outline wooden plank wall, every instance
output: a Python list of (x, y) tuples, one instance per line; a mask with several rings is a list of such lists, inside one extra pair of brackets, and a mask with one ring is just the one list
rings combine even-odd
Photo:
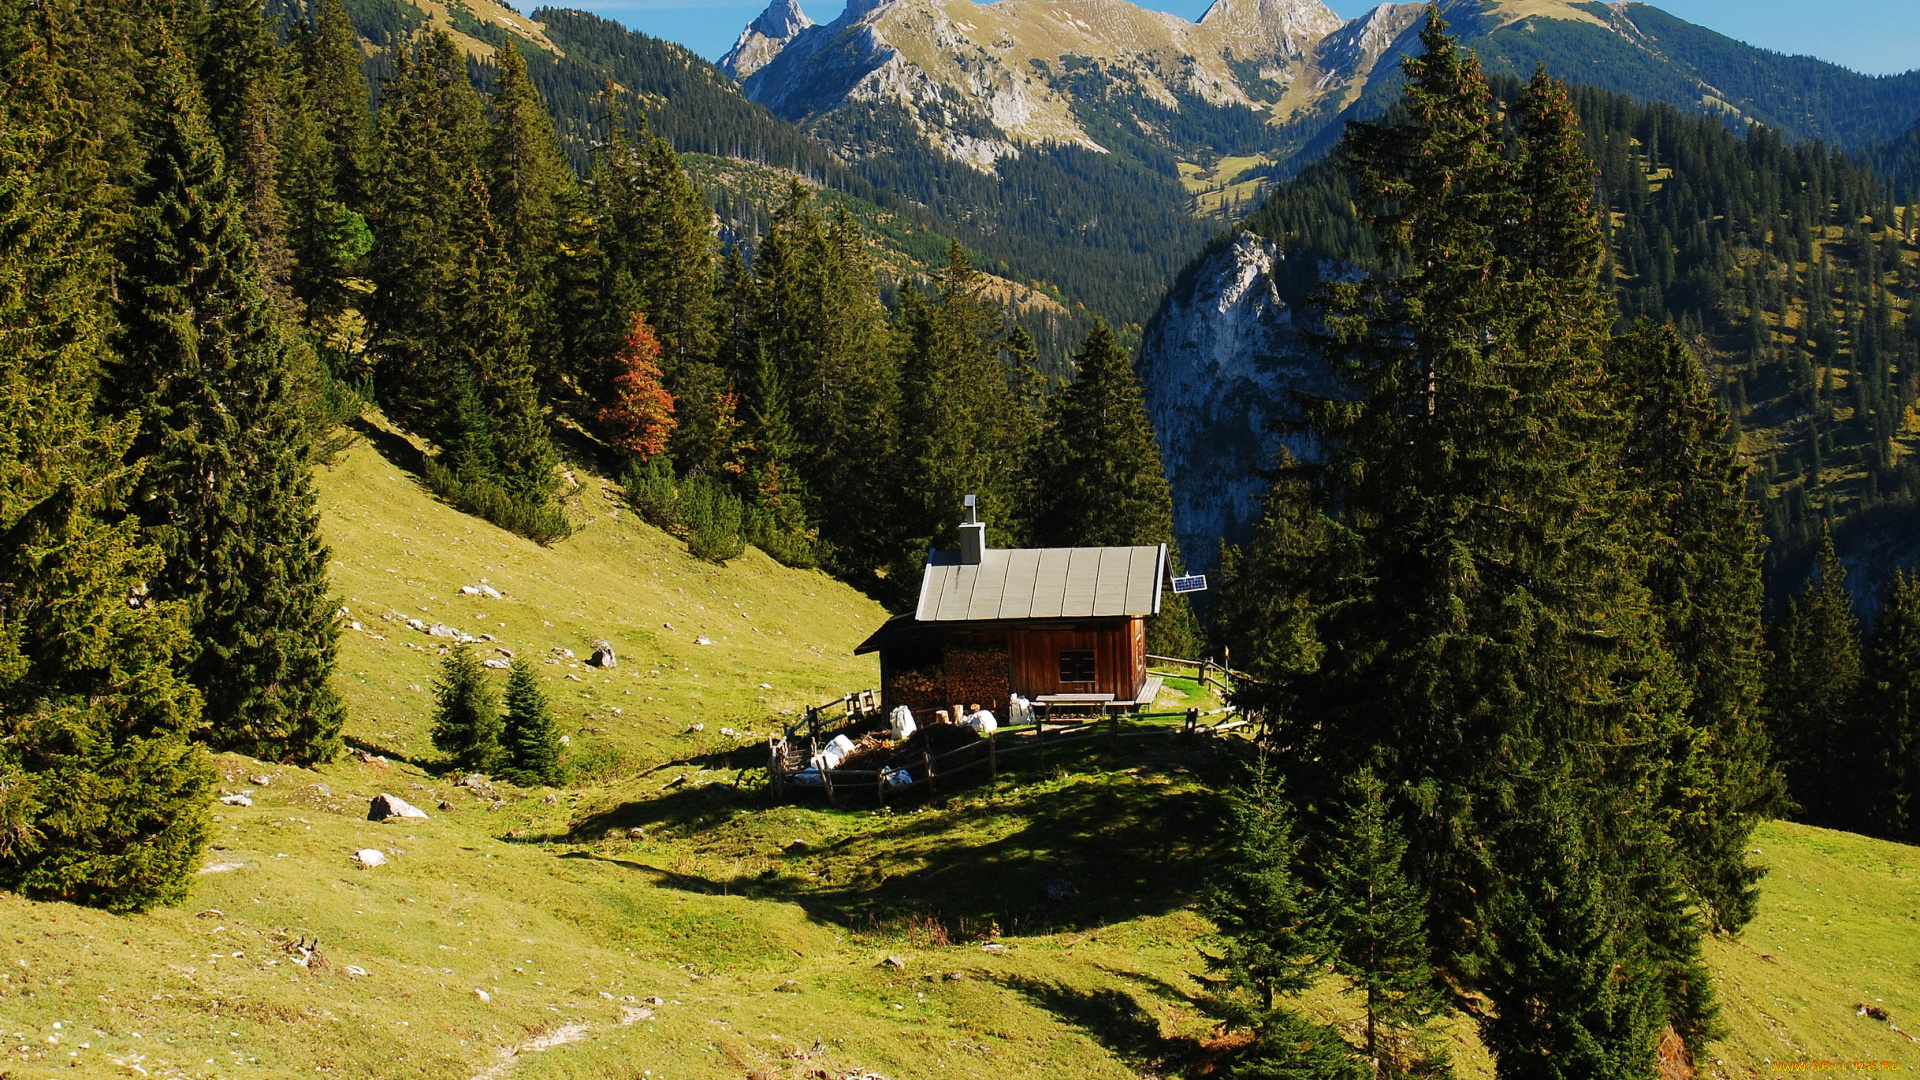
[[(1028, 697), (1065, 693), (1105, 693), (1130, 701), (1146, 674), (1143, 620), (1127, 619), (1097, 630), (1011, 631), (1008, 636), (1014, 690)], [(1095, 653), (1096, 683), (1060, 683), (1059, 652), (1071, 650), (1091, 650)]]

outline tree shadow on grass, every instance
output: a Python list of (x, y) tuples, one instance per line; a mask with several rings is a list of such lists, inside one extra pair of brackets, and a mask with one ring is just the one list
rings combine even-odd
[(1085, 990), (1054, 982), (1011, 975), (999, 981), (1040, 1008), (1077, 1028), (1145, 1075), (1169, 1073), (1200, 1054), (1201, 1044), (1189, 1036), (1166, 1036), (1161, 1033), (1158, 1021), (1131, 995), (1117, 989)]
[(424, 476), (425, 455), (410, 441), (395, 431), (383, 428), (363, 415), (347, 421), (346, 426), (365, 439), (392, 466), (419, 480)]
[[(796, 903), (820, 920), (859, 930), (899, 926), (910, 920), (939, 928), (950, 940), (978, 936), (995, 927), (1008, 933), (1087, 929), (1187, 907), (1212, 869), (1223, 837), (1221, 793), (1209, 783), (1184, 781), (1163, 771), (1138, 767), (1128, 773), (1081, 775), (1014, 788), (974, 789), (950, 810), (859, 815), (859, 827), (824, 846), (782, 852), (775, 841), (736, 829), (728, 841), (757, 849), (761, 871), (723, 878), (683, 875), (665, 885), (707, 893), (741, 894)], [(629, 828), (675, 830), (697, 841), (769, 807), (763, 793), (708, 784), (622, 805), (579, 821), (571, 840), (590, 842)]]

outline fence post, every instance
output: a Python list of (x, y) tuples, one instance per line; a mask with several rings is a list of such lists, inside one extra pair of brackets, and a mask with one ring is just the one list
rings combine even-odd
[(937, 785), (935, 781), (935, 774), (930, 752), (927, 746), (923, 741), (923, 760), (925, 764), (930, 794), (937, 793)]
[(995, 732), (989, 730), (987, 737), (989, 754), (990, 780), (997, 780), (997, 761), (995, 737)]
[(1183, 729), (1183, 737), (1192, 737), (1196, 730), (1200, 711), (1196, 708), (1190, 708), (1187, 712)]
[(1117, 739), (1120, 714), (1116, 711), (1109, 710), (1109, 746), (1110, 752), (1117, 749)]

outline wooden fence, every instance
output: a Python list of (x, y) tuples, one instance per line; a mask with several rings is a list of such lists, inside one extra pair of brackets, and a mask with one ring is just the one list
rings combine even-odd
[(983, 738), (936, 755), (923, 746), (920, 761), (897, 762), (888, 768), (814, 770), (811, 764), (822, 747), (838, 733), (852, 735), (859, 722), (850, 720), (827, 727), (804, 722), (769, 740), (769, 770), (775, 801), (783, 801), (792, 792), (820, 792), (836, 805), (848, 799), (874, 799), (880, 806), (924, 794), (930, 796), (978, 779), (983, 771), (987, 780), (998, 776), (1002, 757), (1035, 754), (1043, 769), (1048, 750), (1106, 740), (1108, 749), (1117, 748), (1120, 739), (1165, 736), (1196, 738), (1236, 732), (1258, 734), (1260, 725), (1228, 708), (1207, 711), (1116, 713), (1093, 719), (1053, 720), (1041, 717), (1031, 724), (1002, 726)]
[(1197, 682), (1203, 687), (1211, 687), (1223, 695), (1230, 693), (1236, 683), (1250, 679), (1247, 675), (1230, 667), (1230, 653), (1225, 661), (1215, 661), (1210, 658), (1195, 660), (1147, 654), (1150, 665), (1173, 666), (1195, 669)]

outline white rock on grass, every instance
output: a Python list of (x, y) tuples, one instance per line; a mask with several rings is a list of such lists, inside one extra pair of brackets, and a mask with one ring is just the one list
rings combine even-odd
[(246, 793), (223, 796), (219, 801), (223, 804), (233, 806), (249, 807), (254, 804), (252, 800)]
[(702, 635), (696, 637), (695, 641), (695, 645), (706, 646), (714, 644), (709, 637)]
[(490, 669), (501, 670), (508, 670), (511, 666), (508, 660), (497, 658), (490, 658), (483, 661), (483, 667)]
[(380, 850), (368, 848), (356, 851), (353, 856), (354, 861), (364, 866), (371, 867), (376, 867), (384, 865), (389, 861), (386, 855)]
[(430, 815), (395, 795), (381, 793), (371, 800), (367, 820), (379, 822), (395, 818), (410, 819), (426, 819)]

